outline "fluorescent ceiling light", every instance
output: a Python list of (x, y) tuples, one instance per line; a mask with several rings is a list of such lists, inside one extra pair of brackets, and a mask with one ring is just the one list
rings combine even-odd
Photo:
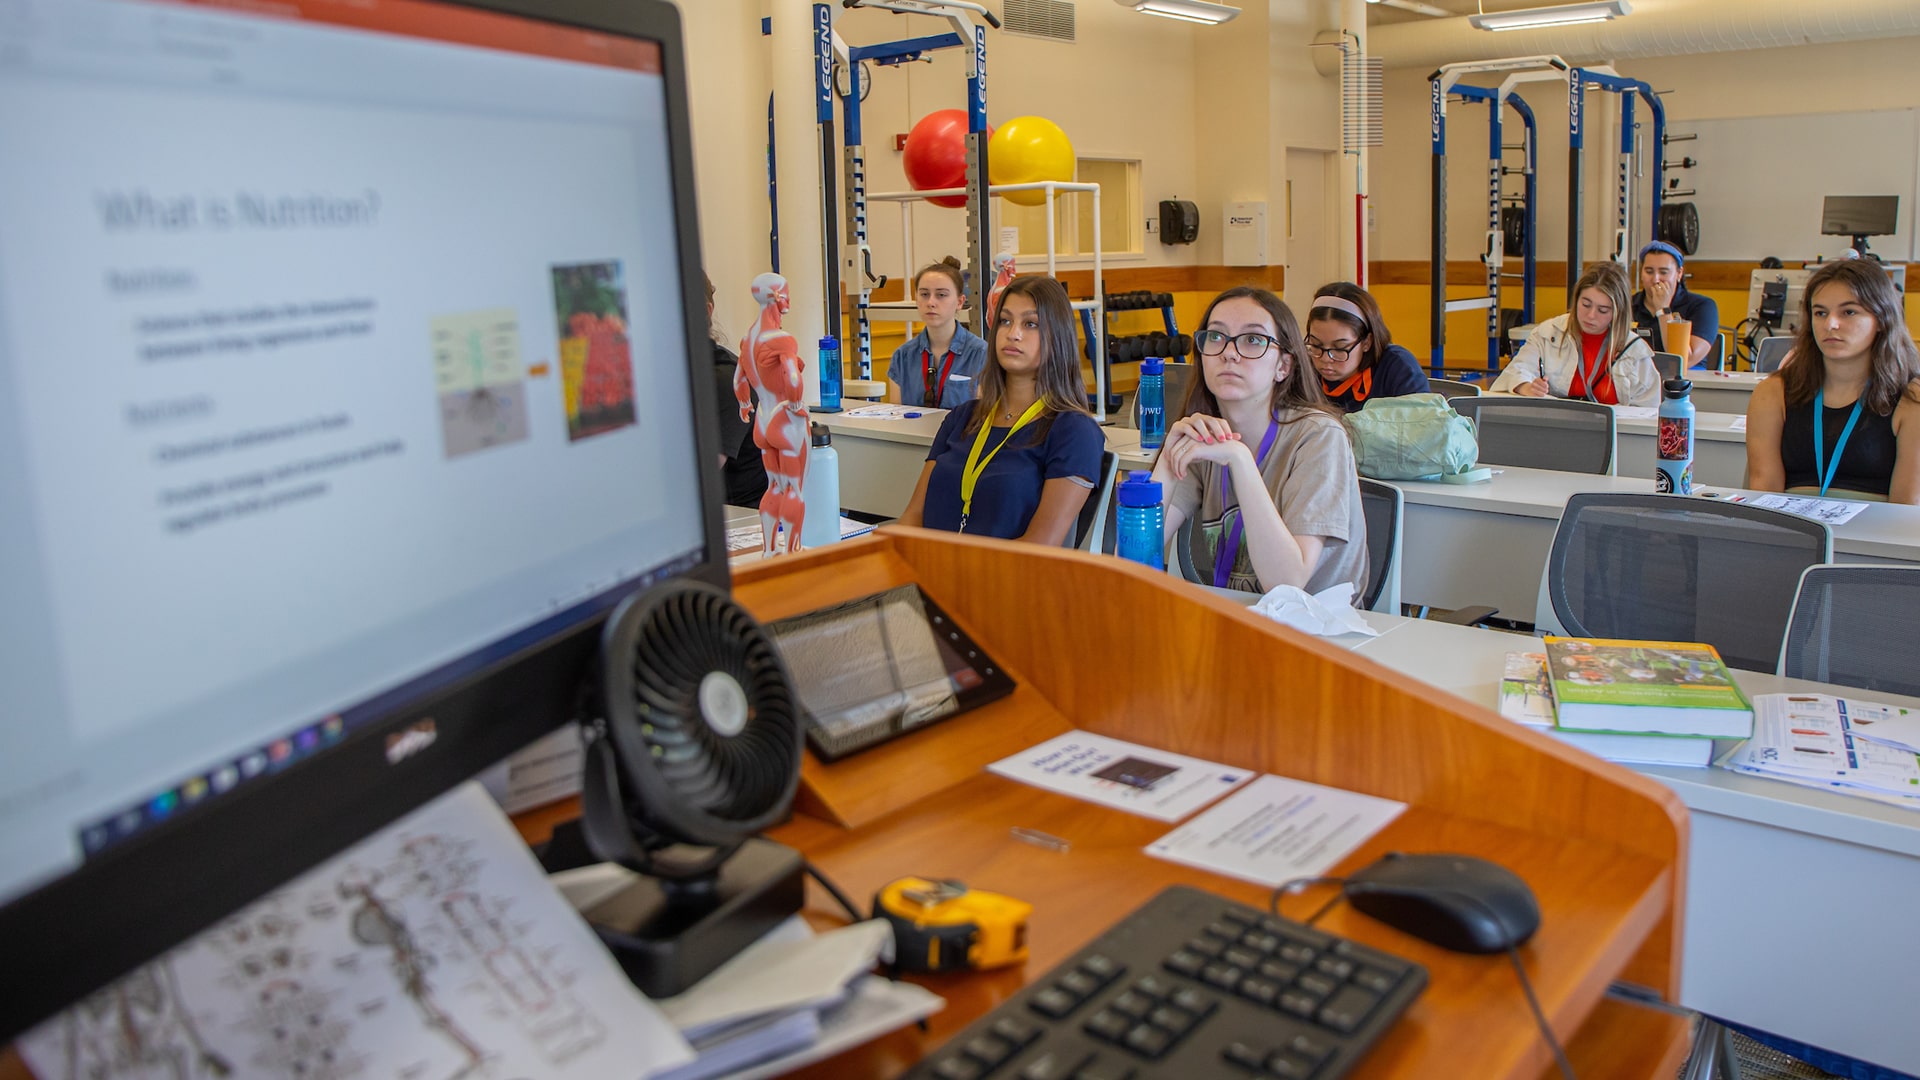
[(1470, 24), (1476, 28), (1495, 32), (1601, 22), (1629, 14), (1631, 10), (1628, 0), (1599, 0), (1593, 2), (1475, 14), (1468, 16)]
[(1120, 5), (1145, 13), (1192, 23), (1214, 25), (1232, 20), (1241, 13), (1239, 8), (1206, 0), (1116, 0)]
[(1370, 4), (1378, 4), (1431, 17), (1455, 17), (1458, 13), (1415, 0), (1365, 0)]

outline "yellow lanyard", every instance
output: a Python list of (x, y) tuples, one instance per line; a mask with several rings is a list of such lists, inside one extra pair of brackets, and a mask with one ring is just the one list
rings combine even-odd
[[(991, 415), (983, 422), (975, 439), (963, 470), (961, 482), (962, 512), (959, 531), (964, 532), (969, 516), (974, 493), (979, 479), (993, 458), (1014, 436), (1023, 427), (1041, 415), (1044, 409), (1044, 398), (1031, 404), (1014, 423), (1006, 438), (982, 459), (982, 455), (991, 425)], [(996, 400), (994, 408), (999, 408)]]

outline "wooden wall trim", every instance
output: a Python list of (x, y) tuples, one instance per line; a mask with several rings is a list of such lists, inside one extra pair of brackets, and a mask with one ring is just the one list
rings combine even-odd
[[(1760, 268), (1757, 261), (1718, 260), (1699, 260), (1686, 263), (1688, 288), (1697, 291), (1726, 291), (1745, 292), (1749, 286), (1752, 271)], [(1369, 263), (1369, 280), (1371, 284), (1428, 286), (1430, 279), (1430, 263), (1426, 260), (1392, 260)], [(1483, 264), (1477, 260), (1450, 260), (1447, 265), (1447, 281), (1449, 285), (1479, 285), (1486, 279)], [(1536, 264), (1537, 288), (1564, 288), (1566, 283), (1566, 263), (1562, 261), (1541, 261)], [(1790, 260), (1786, 265), (1798, 267), (1800, 261)]]
[[(1212, 265), (1192, 266), (1129, 266), (1103, 268), (1103, 283), (1108, 293), (1129, 291), (1194, 292), (1216, 293), (1239, 285), (1255, 285), (1278, 293), (1284, 290), (1284, 266), (1234, 267)], [(1066, 269), (1056, 275), (1075, 298), (1092, 295), (1093, 277), (1090, 269)], [(872, 299), (884, 301), (904, 299), (906, 286), (905, 280), (889, 280), (886, 286), (873, 292)], [(855, 305), (849, 293), (843, 298), (842, 313), (851, 314)]]

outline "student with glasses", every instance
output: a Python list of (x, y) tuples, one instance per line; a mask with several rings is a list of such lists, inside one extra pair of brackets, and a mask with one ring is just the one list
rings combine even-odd
[(1609, 405), (1658, 406), (1662, 384), (1648, 344), (1633, 334), (1625, 270), (1609, 261), (1589, 267), (1576, 282), (1574, 310), (1540, 322), (1492, 386), (1492, 391), (1539, 397), (1549, 396), (1590, 401)]
[(1365, 527), (1355, 461), (1344, 423), (1326, 400), (1318, 375), (1310, 368), (1296, 318), (1283, 302), (1268, 290), (1245, 287), (1225, 291), (1208, 306), (1196, 338), (1204, 378), (1193, 381), (1180, 418), (1171, 426), (1153, 472), (1166, 494), (1166, 530), (1185, 544), (1200, 580), (1221, 587), (1263, 593), (1284, 583), (1315, 593), (1340, 583), (1350, 583), (1357, 597), (1365, 588), (1368, 566)]
[(1317, 371), (1326, 394), (1335, 407), (1347, 413), (1358, 411), (1369, 399), (1432, 392), (1428, 379), (1410, 350), (1392, 343), (1377, 302), (1364, 289), (1344, 281), (1321, 286), (1311, 303), (1304, 343), (1307, 359)]

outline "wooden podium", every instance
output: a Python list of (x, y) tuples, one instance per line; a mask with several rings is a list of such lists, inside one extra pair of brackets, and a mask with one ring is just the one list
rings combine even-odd
[[(807, 757), (795, 818), (770, 835), (801, 850), (863, 906), (886, 881), (910, 874), (952, 878), (1031, 901), (1031, 959), (1022, 968), (922, 979), (950, 1003), (923, 1032), (910, 1028), (799, 1072), (815, 1080), (892, 1077), (1169, 884), (1188, 883), (1264, 907), (1267, 889), (1146, 856), (1143, 849), (1173, 826), (1017, 784), (984, 771), (986, 764), (1075, 728), (1205, 759), (1403, 801), (1410, 808), (1333, 871), (1353, 870), (1390, 850), (1460, 852), (1491, 858), (1521, 875), (1539, 897), (1543, 926), (1521, 954), (1547, 1015), (1582, 1079), (1674, 1077), (1690, 1039), (1685, 1019), (1601, 997), (1619, 978), (1677, 997), (1687, 820), (1681, 801), (1659, 783), (1584, 755), (1482, 709), (1464, 707), (1365, 659), (1290, 630), (1167, 575), (1112, 558), (891, 526), (869, 537), (741, 568), (734, 594), (764, 622), (916, 581), (1017, 679), (1009, 698), (829, 766)], [(1450, 954), (1339, 906), (1319, 925), (1426, 965), (1431, 984), (1351, 1076), (1366, 1078), (1530, 1080), (1553, 1068), (1507, 957)], [(522, 817), (529, 840), (578, 812), (572, 800)], [(1282, 914), (1302, 919), (1331, 894), (1322, 888), (1283, 901)], [(1067, 839), (1069, 851), (1048, 851), (1012, 838), (1016, 826)], [(814, 888), (808, 912), (824, 925), (844, 920), (840, 908)], [(0, 1080), (26, 1075), (9, 1050), (0, 1054)]]
[[(1584, 755), (1485, 710), (1462, 706), (1369, 661), (1281, 626), (1169, 576), (1116, 559), (891, 526), (870, 537), (742, 568), (733, 581), (736, 597), (765, 622), (916, 581), (1019, 682), (1011, 697), (829, 766), (807, 757), (796, 819), (771, 835), (801, 850), (863, 905), (887, 881), (910, 874), (952, 878), (1033, 902), (1030, 961), (1021, 968), (924, 980), (950, 1002), (925, 1033), (908, 1030), (803, 1071), (810, 1078), (891, 1077), (1169, 884), (1188, 883), (1261, 906), (1267, 889), (1146, 856), (1143, 849), (1172, 826), (1022, 785), (985, 772), (984, 765), (1074, 728), (1219, 762), (1408, 802), (1408, 810), (1334, 870), (1353, 870), (1390, 850), (1466, 852), (1498, 861), (1528, 881), (1541, 901), (1542, 929), (1520, 953), (1546, 1013), (1582, 1078), (1674, 1076), (1690, 1039), (1685, 1019), (1601, 997), (1616, 978), (1677, 997), (1687, 820), (1681, 801), (1661, 784)], [(1431, 985), (1353, 1074), (1357, 1077), (1536, 1078), (1553, 1067), (1507, 957), (1453, 955), (1339, 906), (1320, 926), (1425, 964)], [(1016, 826), (1068, 839), (1069, 851), (1053, 852), (1012, 838)], [(1331, 894), (1323, 888), (1283, 901), (1282, 913), (1302, 919)], [(816, 892), (809, 909), (836, 918), (838, 907)]]

